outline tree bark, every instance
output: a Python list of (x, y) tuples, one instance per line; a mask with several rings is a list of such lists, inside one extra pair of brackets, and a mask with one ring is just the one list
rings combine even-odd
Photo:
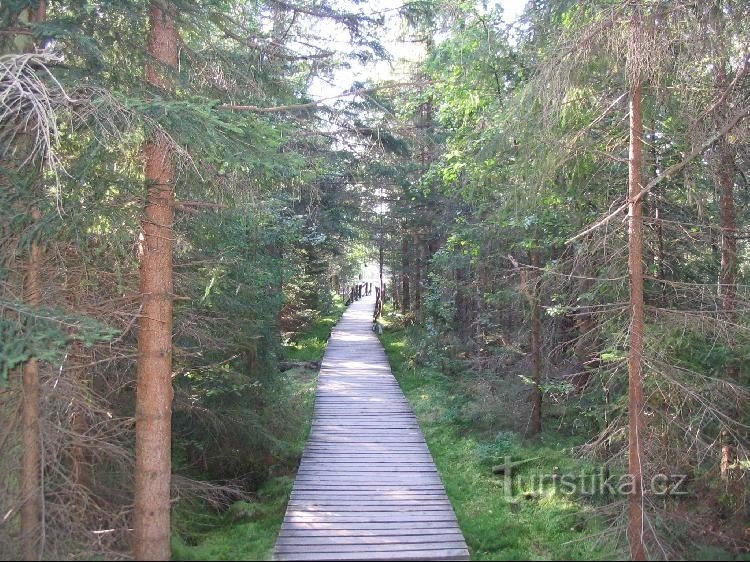
[(409, 312), (411, 306), (410, 297), (409, 253), (410, 249), (409, 244), (409, 239), (408, 235), (404, 235), (402, 239), (402, 261), (401, 265), (402, 273), (402, 286), (401, 309), (402, 313), (405, 314)]
[(398, 310), (400, 307), (400, 284), (398, 278), (398, 268), (395, 263), (391, 268), (392, 296), (392, 304), (394, 311)]
[(413, 267), (414, 274), (412, 279), (413, 285), (413, 297), (412, 308), (416, 313), (418, 322), (421, 321), (422, 288), (423, 244), (419, 236), (415, 234), (413, 238), (413, 248), (414, 252)]
[(381, 299), (381, 303), (384, 303), (385, 280), (384, 275), (384, 237), (382, 227), (382, 216), (381, 218), (381, 228), (379, 248), (378, 266), (379, 270), (379, 280)]
[[(24, 560), (36, 560), (40, 558), (39, 549), (39, 540), (41, 528), (41, 491), (40, 390), (39, 363), (36, 358), (32, 357), (22, 366), (22, 385), (23, 389), (22, 410), (22, 436), (23, 448), (21, 474), (21, 488), (22, 496), (21, 519), (22, 550)], [(32, 242), (28, 258), (26, 276), (24, 282), (24, 302), (31, 307), (39, 306), (41, 299), (40, 267), (42, 251), (38, 242)], [(36, 209), (32, 209), (32, 218), (36, 221), (41, 220), (41, 213)]]
[(75, 341), (69, 353), (69, 358), (71, 365), (70, 371), (74, 374), (79, 386), (80, 400), (74, 404), (70, 423), (75, 440), (70, 450), (70, 477), (74, 486), (80, 488), (88, 488), (90, 481), (90, 454), (85, 445), (85, 436), (89, 429), (86, 413), (87, 408), (84, 402), (91, 390), (92, 382), (87, 375), (87, 369), (81, 366), (86, 358), (83, 344), (79, 341)]
[[(174, 162), (169, 140), (164, 132), (156, 131), (144, 146), (147, 199), (141, 235), (140, 286), (142, 297), (142, 310), (139, 323), (136, 413), (136, 454), (133, 552), (136, 560), (170, 560), (170, 544), (171, 425), (171, 410), (173, 394), (171, 383), (173, 282), (172, 277)], [(148, 55), (163, 65), (177, 67), (178, 37), (174, 19), (174, 7), (169, 3), (164, 10), (161, 3), (152, 2), (149, 15)], [(168, 88), (168, 81), (158, 66), (147, 63), (145, 75), (151, 85), (164, 89)]]
[[(21, 547), (24, 560), (36, 560), (40, 558), (39, 543), (43, 524), (42, 519), (41, 447), (40, 430), (40, 383), (39, 364), (37, 358), (31, 357), (22, 367), (22, 408), (21, 419), (23, 449), (21, 463), (21, 492), (22, 496), (21, 515)], [(42, 250), (39, 242), (34, 241), (30, 244), (23, 290), (25, 304), (31, 307), (37, 307), (41, 301), (41, 273)], [(46, 17), (46, 0), (41, 0), (34, 9), (24, 10), (19, 19), (30, 23), (44, 21)], [(34, 222), (41, 221), (42, 213), (35, 206), (31, 211), (31, 216)], [(27, 51), (33, 51), (35, 47), (32, 41), (22, 47)]]
[[(721, 234), (721, 253), (719, 283), (718, 291), (722, 311), (726, 320), (731, 320), (734, 316), (737, 287), (736, 283), (737, 269), (737, 228), (736, 211), (734, 197), (734, 172), (735, 168), (734, 157), (727, 135), (723, 135), (716, 143), (717, 190), (719, 195), (719, 215)], [(727, 81), (723, 62), (716, 64), (715, 77), (715, 84), (717, 92), (723, 91)], [(736, 365), (730, 363), (726, 369), (727, 376), (730, 380), (739, 378), (739, 371)], [(734, 347), (734, 342), (730, 340), (730, 347)]]
[(719, 197), (721, 236), (721, 258), (719, 292), (722, 309), (726, 317), (731, 317), (735, 309), (736, 289), (737, 253), (736, 230), (736, 212), (734, 200), (734, 181), (732, 171), (734, 167), (734, 161), (726, 136), (717, 143), (717, 150), (719, 154)]
[(472, 326), (474, 322), (472, 300), (473, 286), (472, 272), (469, 265), (459, 265), (455, 270), (455, 276), (456, 288), (454, 297), (455, 319), (456, 331), (462, 343), (468, 342), (472, 334)]
[[(735, 313), (737, 287), (736, 283), (737, 269), (737, 226), (734, 196), (734, 174), (735, 170), (734, 155), (727, 135), (722, 135), (717, 142), (715, 150), (715, 174), (719, 199), (720, 243), (720, 269), (718, 283), (718, 295), (724, 319), (731, 322)], [(721, 44), (717, 40), (716, 49), (716, 61), (714, 65), (714, 83), (716, 94), (720, 95), (728, 88), (724, 53)], [(725, 482), (730, 480), (730, 465), (734, 456), (733, 445), (728, 433), (723, 431), (721, 441), (720, 476)], [(740, 372), (733, 358), (736, 345), (731, 330), (727, 330), (730, 350), (730, 358), (725, 367), (725, 375), (728, 380), (739, 380)], [(721, 3), (717, 1), (711, 11), (712, 26), (715, 36), (720, 37), (723, 30)]]
[(542, 431), (542, 393), (541, 388), (542, 368), (541, 345), (541, 311), (539, 289), (539, 283), (540, 253), (538, 249), (530, 250), (531, 280), (530, 294), (531, 300), (531, 332), (530, 336), (532, 367), (532, 405), (531, 424), (527, 437), (534, 437)]
[[(640, 75), (632, 69), (629, 76), (630, 86), (630, 123), (628, 196), (629, 204), (629, 270), (630, 292), (630, 347), (628, 359), (628, 426), (628, 474), (633, 486), (629, 498), (628, 537), (631, 560), (645, 560), (643, 497), (641, 455), (641, 440), (644, 420), (642, 413), (644, 401), (642, 364), (644, 344), (644, 282), (643, 259), (643, 199), (639, 197), (642, 187), (642, 150), (643, 124), (641, 104), (642, 100), (642, 84)], [(640, 19), (640, 7), (638, 1), (633, 0), (634, 9), (632, 22), (634, 35), (639, 33)]]

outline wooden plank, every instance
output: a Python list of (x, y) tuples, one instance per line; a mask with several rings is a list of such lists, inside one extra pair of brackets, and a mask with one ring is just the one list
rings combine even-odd
[(333, 519), (337, 521), (349, 520), (353, 522), (376, 522), (417, 521), (455, 521), (455, 516), (449, 507), (439, 511), (432, 511), (384, 512), (356, 512), (345, 508), (338, 510), (324, 510), (314, 511), (306, 506), (298, 509), (291, 506), (287, 510), (286, 516), (291, 520), (307, 521), (312, 520), (329, 521)]
[(382, 552), (376, 553), (368, 552), (318, 553), (296, 552), (292, 554), (276, 553), (276, 559), (280, 560), (317, 561), (348, 561), (371, 560), (390, 561), (388, 560), (409, 561), (429, 560), (433, 561), (448, 560), (469, 560), (468, 549), (440, 549), (388, 552)]
[(297, 544), (291, 545), (277, 545), (277, 553), (292, 552), (319, 552), (328, 553), (351, 552), (372, 552), (376, 553), (385, 552), (406, 552), (416, 550), (460, 549), (466, 544), (462, 541), (457, 541), (433, 543), (427, 541), (419, 543), (408, 543), (394, 544), (390, 543), (382, 544), (315, 544), (301, 545)]
[(390, 542), (404, 537), (407, 541), (412, 537), (419, 539), (426, 537), (446, 537), (452, 540), (456, 540), (463, 535), (459, 532), (453, 529), (430, 528), (420, 527), (421, 528), (391, 529), (332, 529), (328, 528), (318, 529), (297, 529), (289, 528), (285, 530), (284, 537), (280, 537), (278, 541), (290, 539), (295, 540), (301, 537), (315, 539), (335, 540), (340, 538), (340, 544), (345, 544), (348, 539), (355, 540), (366, 538), (372, 538)]
[(405, 463), (410, 460), (423, 460), (426, 462), (432, 462), (432, 458), (428, 451), (422, 448), (403, 448), (396, 450), (389, 447), (384, 447), (378, 450), (371, 448), (361, 450), (336, 447), (335, 448), (310, 450), (306, 450), (306, 458), (316, 459), (321, 458), (338, 462), (349, 462), (354, 463), (365, 462), (369, 459), (374, 460), (396, 460), (403, 458)]
[(354, 459), (349, 455), (337, 455), (312, 453), (304, 463), (304, 467), (319, 466), (317, 465), (329, 467), (333, 465), (340, 466), (373, 466), (378, 465), (395, 466), (405, 466), (418, 465), (434, 467), (432, 460), (428, 456), (405, 453), (403, 462), (400, 462), (397, 456), (393, 455), (372, 456), (362, 456)]
[(443, 492), (442, 485), (427, 486), (411, 485), (393, 485), (389, 486), (379, 485), (361, 486), (349, 484), (319, 484), (302, 483), (294, 488), (296, 491), (305, 492), (313, 492), (324, 491), (343, 494), (347, 492), (365, 492), (380, 495), (399, 492), (406, 490), (412, 492)]
[(360, 453), (364, 454), (370, 452), (382, 452), (397, 453), (400, 451), (417, 451), (429, 453), (429, 450), (424, 443), (400, 443), (385, 445), (380, 445), (375, 443), (353, 444), (339, 444), (317, 443), (309, 441), (305, 451), (314, 450), (330, 450), (343, 453), (349, 453), (353, 454)]
[(305, 484), (294, 488), (293, 493), (310, 494), (316, 493), (320, 497), (326, 497), (326, 495), (337, 496), (342, 496), (348, 490), (352, 495), (361, 496), (373, 496), (383, 498), (410, 498), (413, 496), (423, 497), (433, 495), (440, 495), (444, 497), (445, 493), (441, 485), (437, 483), (431, 486), (407, 487), (399, 485), (393, 485), (389, 487), (381, 485), (351, 487), (347, 484), (323, 484), (317, 485), (313, 483), (303, 483)]
[(327, 467), (334, 466), (347, 466), (354, 467), (379, 465), (398, 466), (410, 466), (414, 465), (427, 466), (434, 468), (434, 464), (429, 456), (410, 453), (404, 453), (404, 459), (401, 463), (397, 455), (390, 454), (361, 456), (356, 458), (349, 455), (333, 455), (329, 453), (311, 453), (305, 461), (304, 466), (309, 467), (318, 465)]
[(363, 485), (361, 484), (367, 484), (378, 485), (383, 483), (386, 478), (390, 484), (401, 484), (410, 483), (415, 485), (428, 483), (439, 485), (441, 482), (437, 475), (433, 473), (415, 473), (387, 474), (383, 475), (363, 473), (339, 472), (331, 471), (326, 473), (299, 473), (297, 479), (301, 482), (309, 483), (316, 482), (323, 484), (333, 482), (338, 482)]
[(425, 534), (423, 530), (418, 530), (416, 534), (406, 534), (384, 535), (378, 532), (371, 534), (358, 535), (336, 534), (328, 530), (323, 534), (288, 534), (284, 537), (277, 540), (277, 546), (294, 547), (336, 545), (340, 546), (373, 545), (397, 545), (401, 544), (418, 545), (425, 547), (445, 547), (447, 543), (455, 543), (464, 540), (460, 532), (433, 534)]
[(393, 493), (401, 491), (418, 492), (425, 491), (443, 491), (442, 484), (426, 485), (409, 485), (393, 484), (389, 485), (379, 484), (375, 484), (367, 486), (357, 485), (353, 485), (350, 483), (335, 483), (331, 484), (321, 483), (301, 483), (293, 489), (299, 491), (329, 491), (334, 492), (357, 491), (365, 491), (369, 493), (378, 493), (380, 494)]
[(345, 462), (325, 463), (308, 461), (302, 464), (298, 473), (313, 473), (329, 474), (334, 472), (363, 474), (373, 472), (422, 472), (437, 473), (434, 464), (430, 463), (400, 463), (396, 462), (364, 463), (359, 462), (349, 463)]
[(323, 522), (299, 521), (294, 522), (286, 521), (282, 524), (281, 535), (292, 530), (349, 531), (353, 532), (364, 531), (371, 531), (384, 534), (388, 534), (397, 531), (403, 531), (412, 530), (416, 531), (441, 530), (454, 532), (456, 528), (454, 522), (450, 521), (446, 522), (371, 522), (367, 523), (347, 522), (349, 523), (335, 521)]
[[(317, 451), (309, 454), (309, 461), (307, 460), (304, 462), (320, 463), (322, 459), (338, 464), (343, 459), (347, 459), (347, 462), (356, 464), (365, 463), (369, 460), (376, 462), (392, 462), (396, 455), (393, 453), (376, 456), (373, 455), (356, 457), (350, 454), (333, 454), (329, 451)], [(403, 454), (415, 459), (428, 459), (431, 458), (418, 452), (405, 450)], [(407, 459), (406, 463), (410, 462)]]
[(332, 443), (309, 441), (304, 453), (306, 454), (310, 451), (314, 452), (319, 451), (335, 453), (342, 455), (358, 455), (362, 456), (383, 455), (398, 455), (412, 451), (413, 453), (427, 457), (432, 458), (429, 449), (425, 447), (423, 443), (399, 443), (384, 445), (379, 445), (378, 443), (368, 442), (362, 444), (348, 443)]
[(388, 511), (408, 511), (414, 514), (417, 509), (424, 511), (450, 511), (450, 505), (442, 498), (431, 500), (394, 500), (390, 501), (382, 500), (350, 500), (328, 499), (330, 500), (297, 498), (289, 501), (288, 509), (319, 511), (347, 511), (353, 513), (359, 511), (365, 512)]
[(424, 515), (429, 516), (453, 516), (451, 509), (447, 507), (445, 501), (441, 500), (438, 505), (401, 505), (381, 503), (375, 503), (359, 504), (351, 502), (347, 503), (324, 503), (298, 500), (300, 501), (290, 502), (288, 508), (298, 513), (317, 515), (351, 517), (368, 516), (399, 517), (403, 515), (416, 516)]
[(299, 488), (292, 490), (292, 498), (296, 496), (314, 496), (318, 498), (324, 499), (328, 497), (341, 498), (352, 497), (365, 498), (370, 496), (382, 499), (409, 499), (424, 498), (428, 499), (433, 496), (447, 497), (442, 489), (443, 488), (437, 487), (418, 490), (405, 490), (400, 487), (388, 489), (369, 489), (347, 490), (338, 489), (330, 490), (319, 489), (307, 490)]
[(354, 424), (361, 426), (388, 427), (386, 428), (402, 431), (414, 431), (421, 432), (418, 424), (412, 420), (402, 420), (392, 419), (394, 420), (381, 419), (385, 416), (389, 415), (385, 413), (379, 414), (380, 419), (376, 419), (373, 415), (372, 419), (364, 420), (353, 420), (338, 417), (336, 420), (329, 419), (317, 421), (312, 424), (313, 429), (321, 427), (330, 427), (334, 429), (340, 428), (347, 429), (352, 429)]
[(442, 509), (447, 509), (447, 505), (444, 497), (422, 498), (389, 498), (383, 497), (379, 498), (375, 495), (362, 497), (363, 496), (345, 498), (332, 496), (328, 497), (318, 495), (316, 498), (309, 498), (295, 497), (289, 500), (289, 507), (299, 507), (303, 505), (312, 505), (321, 506), (332, 505), (341, 507), (346, 506), (358, 507), (361, 506), (373, 506), (412, 507), (425, 508), (439, 507)]
[(424, 501), (439, 500), (444, 501), (447, 499), (445, 495), (438, 492), (430, 494), (412, 494), (408, 495), (400, 493), (397, 495), (386, 495), (382, 493), (362, 492), (339, 492), (327, 493), (323, 491), (318, 490), (311, 492), (297, 492), (291, 496), (290, 500), (318, 502), (320, 505), (335, 501), (339, 501), (345, 504), (356, 501), (366, 504), (370, 502), (413, 501), (426, 502)]

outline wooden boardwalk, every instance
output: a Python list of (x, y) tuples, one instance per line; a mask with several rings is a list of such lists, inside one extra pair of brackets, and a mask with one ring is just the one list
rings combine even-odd
[(275, 560), (469, 560), (469, 553), (430, 453), (411, 409), (391, 372), (384, 350), (371, 328), (374, 297), (369, 296), (351, 305), (333, 332), (322, 363), (316, 397), (314, 420), (274, 552)]

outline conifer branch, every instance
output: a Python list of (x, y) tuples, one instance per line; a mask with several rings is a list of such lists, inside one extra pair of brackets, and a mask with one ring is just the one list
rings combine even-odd
[[(722, 137), (729, 133), (740, 121), (750, 113), (750, 105), (747, 105), (730, 119), (721, 129), (714, 133), (711, 137), (698, 147), (694, 149), (680, 162), (667, 168), (664, 172), (647, 184), (636, 196), (635, 201), (640, 199), (663, 181), (672, 177), (678, 172), (682, 170), (696, 158), (702, 154)], [(589, 227), (565, 241), (569, 244), (578, 240), (610, 222), (614, 218), (619, 215), (628, 208), (630, 201), (627, 201), (606, 216)]]

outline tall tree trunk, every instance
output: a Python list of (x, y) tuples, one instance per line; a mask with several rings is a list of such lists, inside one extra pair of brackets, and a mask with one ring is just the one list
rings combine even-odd
[(538, 249), (530, 250), (531, 279), (530, 288), (531, 310), (531, 332), (530, 336), (532, 367), (532, 407), (531, 424), (528, 434), (529, 438), (538, 435), (542, 429), (542, 393), (541, 389), (542, 369), (541, 344), (541, 312), (539, 286), (540, 253)]
[[(718, 294), (724, 319), (731, 322), (735, 313), (737, 261), (737, 227), (734, 194), (734, 174), (735, 166), (732, 148), (725, 134), (716, 144), (715, 170), (719, 200), (719, 217), (721, 233), (720, 250), (720, 270), (718, 284)], [(734, 457), (733, 444), (728, 432), (723, 431), (721, 441), (720, 475), (723, 480), (728, 481), (730, 477), (730, 465)], [(721, 95), (727, 86), (727, 79), (723, 54), (719, 49), (714, 73), (716, 95)], [(740, 372), (732, 353), (725, 372), (727, 379), (734, 380), (739, 378)], [(715, 33), (721, 33), (722, 27), (720, 18), (721, 10), (719, 1), (712, 12), (715, 16)], [(736, 344), (732, 335), (733, 330), (728, 329), (729, 349), (733, 352)]]
[[(644, 282), (643, 259), (643, 204), (639, 194), (642, 188), (642, 143), (643, 131), (642, 108), (642, 84), (640, 74), (632, 68), (629, 75), (630, 87), (630, 126), (628, 196), (629, 200), (629, 269), (630, 291), (630, 347), (628, 359), (628, 420), (629, 424), (628, 471), (632, 486), (629, 502), (628, 535), (631, 560), (645, 560), (643, 497), (641, 455), (641, 440), (644, 421), (642, 413), (644, 401), (643, 394), (642, 364), (644, 344)], [(633, 37), (637, 40), (640, 24), (640, 7), (638, 1), (633, 0)], [(629, 66), (638, 64), (629, 62)]]
[[(273, 286), (269, 289), (269, 298), (273, 301), (277, 302), (278, 306), (275, 317), (276, 325), (276, 331), (280, 334), (287, 328), (283, 325), (284, 309), (284, 300), (283, 296), (284, 278), (283, 246), (279, 243), (272, 243), (267, 248), (268, 253), (277, 263), (278, 271), (278, 275)], [(252, 247), (250, 236), (246, 234), (245, 238), (248, 245)]]
[[(22, 367), (22, 441), (23, 449), (21, 463), (21, 492), (22, 496), (21, 515), (21, 547), (24, 560), (36, 560), (40, 558), (40, 538), (43, 523), (41, 519), (42, 505), (40, 415), (40, 383), (39, 364), (37, 358), (32, 357)], [(38, 241), (33, 241), (30, 246), (26, 266), (23, 292), (25, 304), (33, 308), (41, 303), (41, 272), (42, 250)], [(41, 0), (35, 9), (23, 10), (18, 20), (30, 23), (44, 21), (46, 17), (46, 0)], [(40, 221), (43, 214), (34, 206), (31, 211), (31, 216), (34, 222)], [(32, 40), (21, 42), (24, 51), (33, 51), (35, 47)]]
[(391, 269), (391, 283), (392, 304), (394, 311), (399, 309), (400, 305), (400, 284), (398, 278), (398, 268), (394, 265)]
[(413, 298), (412, 307), (417, 316), (417, 321), (421, 321), (422, 287), (422, 266), (423, 244), (417, 233), (413, 237), (413, 253), (414, 257), (413, 262), (413, 270), (414, 274), (412, 279), (413, 285)]
[(85, 364), (86, 357), (83, 344), (79, 341), (75, 341), (70, 349), (68, 357), (71, 364), (70, 370), (77, 381), (80, 395), (80, 401), (76, 400), (73, 406), (70, 425), (73, 432), (75, 440), (70, 450), (70, 477), (74, 486), (78, 488), (88, 488), (90, 480), (90, 456), (84, 441), (89, 428), (86, 412), (87, 408), (85, 402), (91, 390), (92, 382), (87, 374), (87, 368), (81, 365)]
[(468, 342), (472, 334), (472, 329), (474, 321), (473, 296), (473, 285), (474, 281), (471, 269), (469, 265), (459, 265), (455, 271), (455, 277), (456, 287), (454, 299), (456, 331), (462, 343)]
[(459, 265), (454, 271), (454, 281), (456, 286), (454, 294), (454, 306), (455, 312), (453, 320), (455, 331), (461, 341), (464, 341), (466, 334), (465, 323), (466, 325), (466, 310), (465, 295), (467, 280), (466, 269)]
[(402, 287), (401, 310), (404, 315), (409, 312), (411, 306), (410, 297), (410, 286), (409, 257), (410, 246), (409, 245), (409, 237), (405, 234), (402, 239), (402, 261), (401, 265), (402, 275)]
[[(142, 310), (139, 322), (136, 415), (136, 461), (133, 552), (136, 560), (170, 560), (171, 411), (173, 394), (171, 382), (172, 348), (172, 311), (173, 289), (172, 272), (174, 163), (168, 137), (161, 131), (156, 131), (144, 146), (146, 183), (148, 192), (141, 236), (140, 288), (142, 296)], [(148, 55), (165, 65), (176, 67), (178, 55), (178, 34), (173, 17), (174, 7), (169, 3), (164, 11), (155, 0), (150, 7), (150, 28), (148, 38)], [(152, 85), (166, 90), (168, 84), (159, 67), (148, 63), (146, 69), (146, 80)]]
[[(734, 173), (735, 165), (731, 146), (726, 135), (718, 140), (716, 147), (717, 156), (716, 160), (719, 201), (719, 214), (721, 233), (721, 254), (719, 284), (719, 294), (722, 310), (726, 319), (732, 319), (735, 310), (737, 262), (736, 212), (734, 198)], [(715, 79), (717, 92), (722, 92), (727, 82), (723, 63), (716, 64)], [(727, 369), (727, 375), (731, 378), (738, 378), (738, 371), (735, 365), (730, 365)]]
[(735, 308), (736, 289), (737, 253), (736, 230), (736, 213), (734, 199), (734, 181), (732, 171), (734, 167), (734, 161), (726, 136), (717, 143), (717, 149), (719, 153), (719, 197), (721, 236), (721, 259), (719, 293), (723, 312), (727, 318), (731, 318)]
[[(23, 449), (21, 475), (21, 488), (22, 494), (21, 521), (22, 549), (24, 560), (36, 560), (40, 558), (39, 545), (41, 518), (41, 491), (40, 394), (39, 362), (33, 357), (22, 366), (22, 385), (23, 389), (22, 410), (22, 435)], [(30, 307), (37, 307), (41, 300), (40, 267), (42, 254), (40, 245), (36, 242), (32, 242), (28, 257), (27, 268), (24, 284), (24, 301)], [(41, 213), (36, 209), (32, 209), (32, 216), (35, 221), (41, 220)]]
[(379, 270), (379, 282), (381, 298), (381, 303), (384, 303), (385, 280), (384, 273), (384, 243), (382, 231), (382, 226), (381, 228), (381, 232), (379, 250), (378, 266)]

